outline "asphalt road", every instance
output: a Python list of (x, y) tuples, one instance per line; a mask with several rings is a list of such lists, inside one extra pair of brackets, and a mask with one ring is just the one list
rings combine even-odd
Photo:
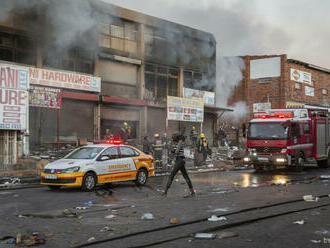
[[(330, 175), (330, 170), (311, 167), (302, 172), (293, 172), (285, 170), (279, 170), (272, 172), (256, 173), (252, 170), (207, 172), (195, 172), (190, 175), (197, 193), (196, 198), (183, 198), (189, 192), (184, 180), (179, 174), (174, 182), (167, 197), (161, 197), (161, 192), (168, 177), (152, 177), (145, 187), (137, 187), (130, 182), (101, 186), (95, 192), (82, 192), (78, 189), (66, 188), (54, 192), (45, 187), (0, 191), (0, 231), (1, 237), (10, 236), (15, 237), (19, 232), (26, 236), (36, 232), (47, 240), (43, 247), (76, 247), (87, 243), (88, 239), (94, 237), (96, 241), (118, 238), (117, 240), (99, 243), (89, 243), (89, 247), (147, 247), (151, 245), (157, 247), (328, 247), (326, 243), (330, 235), (329, 207), (324, 205), (330, 204), (330, 198), (324, 197), (317, 202), (306, 202), (302, 201), (286, 203), (286, 201), (301, 200), (303, 195), (328, 195), (330, 191), (327, 180), (319, 180), (319, 175)], [(239, 236), (225, 239), (201, 240), (190, 237), (195, 233), (213, 227), (212, 233), (234, 232)], [(214, 214), (227, 217), (227, 221), (210, 223), (206, 219)], [(140, 219), (146, 212), (154, 215), (152, 220)], [(170, 224), (170, 218), (178, 218), (179, 226)], [(302, 219), (306, 220), (303, 225), (292, 224), (293, 222)], [(87, 202), (94, 203), (86, 209), (76, 209), (76, 207), (85, 207)], [(2, 244), (0, 240), (0, 247), (14, 247), (14, 245)], [(255, 210), (244, 212), (251, 207)], [(124, 239), (123, 235), (132, 235)], [(270, 219), (270, 215), (278, 215)], [(284, 214), (290, 210), (291, 214)], [(194, 221), (198, 223), (187, 224)], [(304, 210), (311, 207), (314, 209)]]

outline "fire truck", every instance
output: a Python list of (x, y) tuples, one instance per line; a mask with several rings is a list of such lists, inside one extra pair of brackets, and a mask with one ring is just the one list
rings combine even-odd
[(246, 153), (243, 159), (244, 164), (252, 164), (257, 171), (267, 169), (274, 169), (278, 167), (291, 167), (298, 171), (302, 170), (306, 163), (316, 162), (319, 167), (325, 168), (330, 166), (330, 109), (311, 107), (300, 109), (275, 109), (269, 110), (263, 113), (256, 113), (249, 124)]

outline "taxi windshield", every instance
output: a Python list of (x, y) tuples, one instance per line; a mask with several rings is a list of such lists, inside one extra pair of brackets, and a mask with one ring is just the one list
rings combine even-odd
[(64, 158), (69, 159), (94, 159), (103, 149), (103, 147), (83, 147), (76, 150), (70, 154), (66, 157)]

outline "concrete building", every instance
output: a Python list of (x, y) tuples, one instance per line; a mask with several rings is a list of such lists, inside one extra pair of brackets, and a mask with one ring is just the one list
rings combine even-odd
[[(9, 0), (5, 0), (0, 21), (0, 65), (7, 69), (8, 65), (29, 70), (30, 99), (27, 128), (11, 131), (14, 141), (20, 135), (25, 139), (29, 139), (29, 143), (32, 148), (39, 145), (76, 142), (78, 140), (101, 140), (107, 132), (117, 133), (125, 120), (132, 126), (132, 138), (139, 142), (143, 136), (166, 132), (166, 96), (185, 97), (185, 88), (208, 92), (210, 101), (205, 106), (203, 128), (212, 143), (216, 120), (215, 94), (216, 56), (216, 42), (212, 34), (109, 4), (95, 0), (74, 2), (67, 0), (65, 4), (55, 1), (44, 1), (26, 6), (15, 5)], [(189, 133), (192, 123), (169, 121), (167, 133), (181, 129)], [(9, 138), (1, 139), (9, 131), (4, 128), (0, 130), (0, 145), (7, 146)], [(43, 100), (44, 107), (31, 104), (31, 98), (40, 102), (39, 95)], [(14, 143), (15, 152), (0, 153), (3, 162), (5, 157), (18, 152)]]
[(236, 102), (243, 101), (247, 104), (249, 111), (249, 115), (245, 121), (253, 117), (254, 112), (262, 111), (268, 108), (289, 108), (302, 107), (305, 105), (310, 105), (330, 107), (330, 69), (324, 68), (304, 62), (293, 59), (288, 59), (286, 55), (271, 55), (267, 56), (243, 56), (245, 63), (245, 69), (243, 73), (243, 79), (237, 87), (229, 100), (229, 106)]

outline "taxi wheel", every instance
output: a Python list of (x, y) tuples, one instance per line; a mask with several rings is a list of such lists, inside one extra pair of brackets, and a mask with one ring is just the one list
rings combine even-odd
[(140, 186), (145, 185), (146, 181), (147, 183), (148, 174), (147, 170), (143, 168), (139, 170), (137, 174), (135, 182), (137, 186)]
[(94, 189), (97, 183), (97, 179), (95, 174), (91, 172), (87, 172), (89, 173), (86, 173), (83, 179), (82, 186), (82, 190), (86, 191), (90, 191)]

